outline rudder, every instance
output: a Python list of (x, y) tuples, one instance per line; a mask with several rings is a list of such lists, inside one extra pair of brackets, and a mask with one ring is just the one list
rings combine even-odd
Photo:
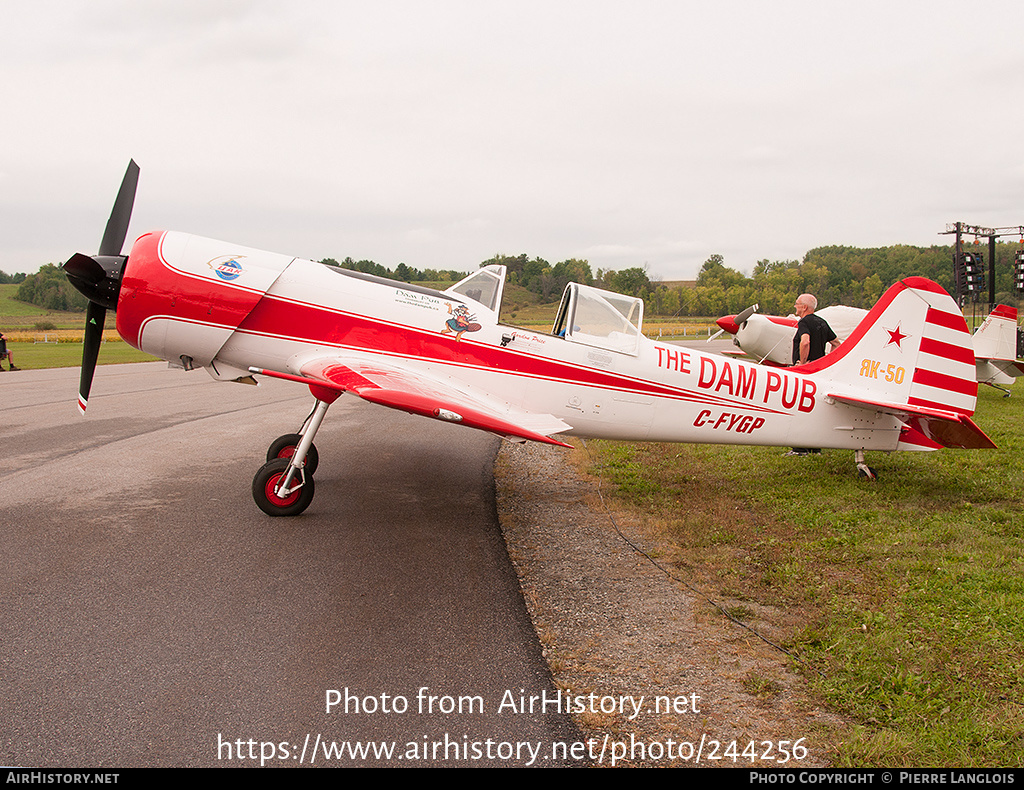
[(796, 370), (803, 373), (820, 372), (847, 393), (858, 391), (875, 400), (954, 412), (965, 415), (973, 414), (977, 395), (977, 380), (970, 334), (961, 312), (954, 301), (937, 283), (922, 277), (909, 277), (891, 286), (838, 350)]

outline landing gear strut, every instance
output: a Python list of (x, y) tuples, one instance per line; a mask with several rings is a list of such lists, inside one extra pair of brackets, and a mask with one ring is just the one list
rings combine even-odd
[(857, 450), (855, 453), (855, 460), (859, 476), (873, 481), (877, 479), (877, 473), (870, 467), (866, 465), (865, 461), (864, 450)]
[(298, 434), (287, 434), (280, 437), (271, 444), (267, 454), (267, 463), (258, 471), (253, 480), (252, 489), (254, 501), (263, 512), (272, 516), (293, 516), (302, 513), (312, 501), (314, 493), (313, 473), (318, 466), (318, 455), (313, 440), (330, 405), (327, 401), (318, 399), (314, 408)]

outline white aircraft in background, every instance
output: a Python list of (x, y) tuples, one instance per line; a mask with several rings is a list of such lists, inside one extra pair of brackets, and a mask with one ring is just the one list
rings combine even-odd
[(443, 292), (178, 232), (158, 231), (140, 236), (127, 256), (122, 254), (138, 178), (138, 166), (130, 163), (96, 256), (76, 254), (63, 266), (71, 283), (89, 298), (79, 402), (83, 414), (88, 401), (106, 310), (115, 309), (117, 330), (127, 343), (187, 371), (202, 367), (217, 381), (255, 383), (254, 374), (293, 381), (309, 387), (315, 405), (300, 431), (275, 439), (252, 483), (253, 500), (268, 515), (289, 516), (303, 512), (312, 501), (317, 458), (313, 440), (330, 405), (346, 392), (380, 405), (518, 440), (532, 440), (568, 447), (556, 434), (629, 440), (839, 448), (855, 450), (859, 473), (874, 478), (863, 451), (994, 447), (972, 420), (977, 391), (969, 331), (954, 301), (937, 283), (914, 276), (892, 286), (839, 350), (824, 359), (784, 371), (653, 341), (641, 334), (643, 301), (570, 282), (550, 332), (517, 328), (498, 321), (506, 267), (485, 266)]
[[(1000, 390), (1009, 398), (1010, 391), (1005, 388), (1024, 373), (1024, 361), (1016, 359), (1018, 310), (1015, 308), (999, 304), (991, 313), (973, 335), (972, 342), (975, 359), (977, 381)], [(742, 353), (767, 364), (789, 366), (792, 362), (792, 344), (798, 320), (795, 316), (774, 316), (757, 313), (755, 305), (739, 314), (719, 318), (716, 322), (721, 330), (730, 334)], [(830, 306), (814, 313), (827, 321), (840, 342), (844, 342), (868, 314), (867, 310), (844, 306)]]

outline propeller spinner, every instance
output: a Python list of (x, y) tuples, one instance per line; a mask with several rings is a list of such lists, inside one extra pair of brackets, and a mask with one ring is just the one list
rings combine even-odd
[(78, 402), (80, 412), (85, 413), (97, 361), (107, 309), (116, 309), (124, 269), (128, 258), (121, 253), (124, 244), (133, 207), (139, 173), (139, 166), (132, 159), (128, 166), (103, 235), (98, 252), (94, 257), (77, 252), (63, 266), (70, 283), (88, 299)]

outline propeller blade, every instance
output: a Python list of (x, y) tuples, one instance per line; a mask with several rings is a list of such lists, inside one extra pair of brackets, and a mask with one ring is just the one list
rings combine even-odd
[(139, 175), (139, 168), (134, 160), (130, 160), (106, 227), (97, 255), (103, 255), (115, 256), (120, 255), (127, 233), (132, 212)]
[(78, 404), (80, 412), (84, 414), (86, 410), (100, 347), (105, 320), (106, 308), (91, 301), (87, 308), (85, 333), (83, 343), (83, 356), (79, 392)]
[(734, 321), (736, 325), (741, 327), (759, 308), (759, 304), (754, 304), (735, 316)]
[(710, 336), (706, 342), (710, 343), (712, 341), (716, 339), (725, 332), (726, 332), (726, 328), (722, 328), (717, 332)]
[(92, 257), (77, 252), (63, 266), (72, 285), (88, 298), (78, 403), (80, 413), (85, 413), (98, 358), (107, 308), (116, 309), (121, 282), (127, 258), (121, 255), (131, 216), (139, 177), (139, 166), (131, 159), (127, 168), (105, 228), (97, 255)]

